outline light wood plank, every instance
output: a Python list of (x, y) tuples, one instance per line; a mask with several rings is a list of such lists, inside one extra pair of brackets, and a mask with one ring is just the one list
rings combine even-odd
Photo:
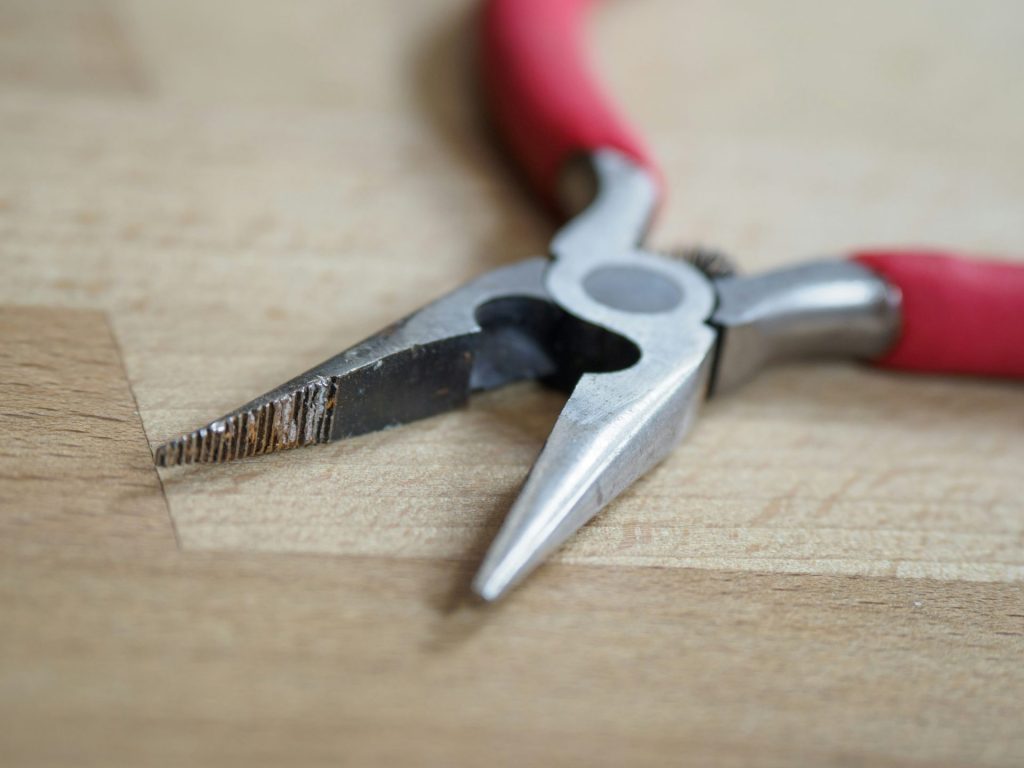
[(116, 10), (108, 0), (3, 0), (0, 4), (0, 84), (4, 89), (25, 92), (53, 92), (68, 95), (87, 93), (109, 96), (135, 96), (147, 89), (145, 74), (135, 56), (127, 33)]
[[(165, 501), (140, 426), (154, 442), (233, 407), (482, 270), (542, 251), (551, 228), (516, 186), (482, 130), (469, 79), (475, 3), (462, 0), (403, 2), (129, 0), (54, 4), (3, 0), (0, 16), (0, 303), (50, 306), (0, 310), (0, 626), (0, 763), (14, 765), (548, 764), (555, 765), (1021, 765), (1024, 636), (1023, 412), (1018, 385), (894, 376), (840, 365), (779, 369), (709, 408), (691, 442), (611, 508), (499, 610), (477, 611), (459, 602), (470, 573), (560, 409), (559, 397), (527, 384), (477, 399), (468, 410), (355, 441), (227, 467), (167, 473)], [(662, 157), (672, 191), (653, 238), (658, 245), (698, 240), (727, 247), (752, 271), (851, 246), (919, 241), (1021, 255), (1024, 110), (1019, 99), (1021, 8), (1014, 0), (833, 4), (648, 0), (605, 5), (592, 25), (597, 63)], [(167, 501), (184, 549), (176, 549)]]
[(126, 550), (174, 551), (174, 535), (135, 404), (123, 373), (119, 354), (104, 315), (94, 311), (0, 306), (0, 463), (0, 536), (9, 545), (33, 551), (40, 549), (72, 550), (100, 548), (103, 552), (122, 553)]

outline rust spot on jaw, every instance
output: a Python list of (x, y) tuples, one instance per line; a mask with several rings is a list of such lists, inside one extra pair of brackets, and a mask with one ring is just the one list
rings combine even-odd
[(315, 381), (283, 397), (262, 403), (246, 411), (225, 417), (191, 433), (186, 434), (161, 446), (155, 451), (154, 458), (157, 465), (163, 467), (195, 463), (222, 463), (236, 459), (325, 442), (329, 440), (337, 398), (337, 385), (334, 380), (319, 376)]

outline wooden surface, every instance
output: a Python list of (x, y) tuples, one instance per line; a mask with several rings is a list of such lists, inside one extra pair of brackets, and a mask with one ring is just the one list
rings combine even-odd
[[(461, 605), (459, 595), (561, 407), (558, 396), (525, 384), (479, 398), (465, 411), (340, 444), (224, 467), (154, 473), (146, 446), (228, 410), (478, 272), (542, 250), (549, 231), (480, 131), (468, 77), (472, 5), (454, 0), (409, 3), (0, 0), (0, 761), (5, 765), (457, 764), (1018, 765), (1024, 762), (1024, 408), (1019, 385), (895, 376), (842, 365), (783, 368), (709, 407), (690, 441), (605, 513), (505, 605), (485, 612)], [(1024, 71), (1019, 3), (733, 3), (646, 1), (604, 6), (592, 29), (600, 68), (655, 144), (673, 190), (654, 237), (657, 246), (695, 240), (725, 246), (751, 271), (850, 246), (924, 242), (1003, 254), (1024, 253), (1024, 108), (1015, 95)]]

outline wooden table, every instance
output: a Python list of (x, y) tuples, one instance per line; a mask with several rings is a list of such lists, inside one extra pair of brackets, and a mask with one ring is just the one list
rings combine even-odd
[[(458, 0), (403, 1), (1, 0), (0, 5), (0, 727), (2, 765), (1021, 765), (1024, 761), (1024, 396), (1018, 384), (895, 376), (843, 364), (781, 368), (709, 408), (689, 442), (595, 521), (506, 603), (492, 610), (469, 609), (458, 598), (561, 407), (560, 397), (528, 383), (477, 398), (468, 410), (348, 442), (224, 467), (154, 472), (149, 446), (247, 400), (478, 272), (543, 250), (550, 231), (481, 131), (470, 80), (473, 4)], [(928, 242), (990, 253), (1024, 253), (1023, 6), (1013, 0), (981, 3), (645, 0), (602, 7), (592, 29), (598, 63), (663, 160), (673, 193), (660, 218), (654, 244), (714, 243), (737, 255), (749, 271), (859, 245)]]

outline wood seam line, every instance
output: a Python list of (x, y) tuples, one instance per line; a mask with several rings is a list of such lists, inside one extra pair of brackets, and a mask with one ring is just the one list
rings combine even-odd
[(152, 444), (148, 434), (135, 391), (125, 365), (123, 349), (107, 313), (103, 311), (102, 316), (117, 355), (123, 378), (130, 394), (147, 448), (153, 461), (152, 470), (155, 473), (170, 524), (176, 548), (180, 551), (182, 550), (181, 540), (177, 525), (171, 510), (170, 505), (162, 479), (155, 463)]

